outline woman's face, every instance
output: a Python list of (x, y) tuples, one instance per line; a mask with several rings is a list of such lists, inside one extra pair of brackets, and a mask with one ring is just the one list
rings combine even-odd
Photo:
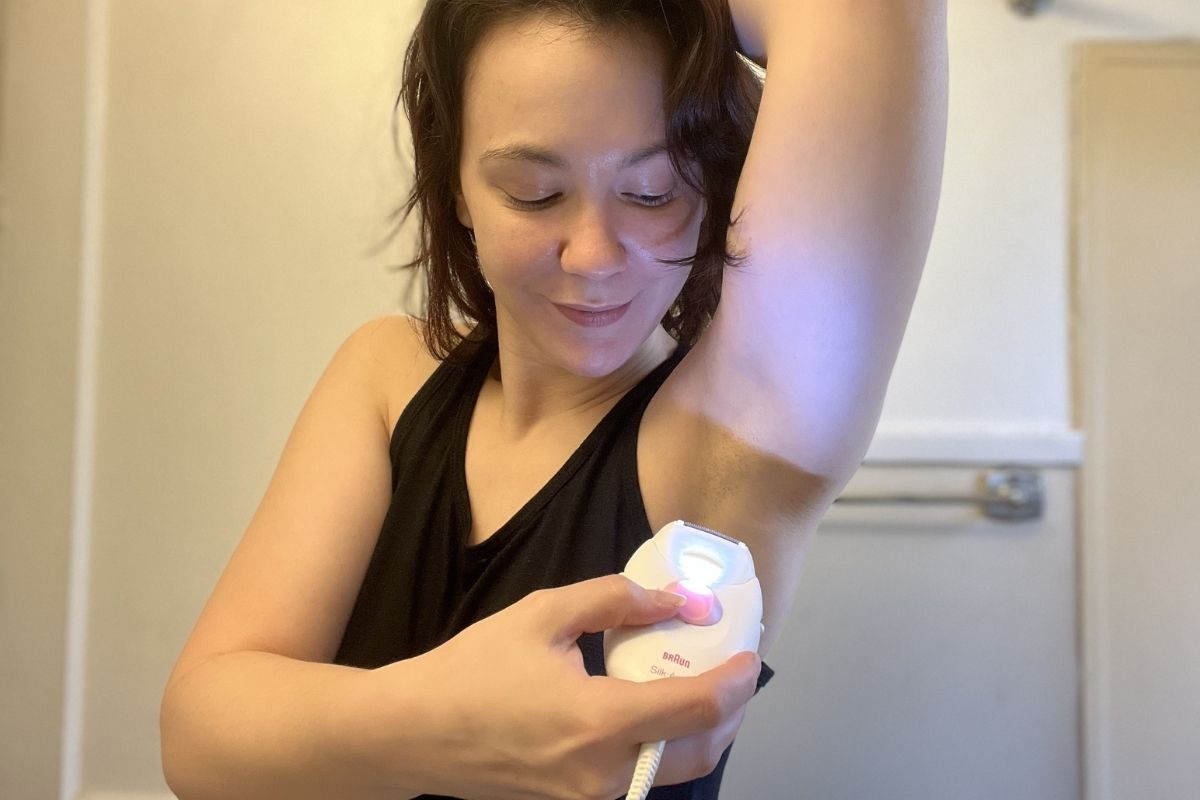
[(626, 362), (655, 329), (685, 283), (689, 270), (657, 263), (657, 259), (690, 257), (695, 254), (704, 208), (702, 198), (675, 173), (665, 148), (666, 121), (663, 110), (663, 54), (650, 33), (614, 34), (583, 33), (541, 17), (493, 28), (473, 53), (466, 80), (459, 219), (475, 233), (481, 267), (495, 294), (499, 335), (507, 350), (580, 376), (605, 376)]

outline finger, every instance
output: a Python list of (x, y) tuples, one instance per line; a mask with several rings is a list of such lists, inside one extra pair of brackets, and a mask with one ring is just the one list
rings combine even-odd
[(748, 703), (756, 688), (761, 662), (756, 653), (747, 651), (737, 654), (721, 665), (696, 676), (663, 678), (642, 683), (623, 681), (606, 685), (603, 700), (612, 718), (625, 721), (621, 730), (631, 738), (641, 742), (675, 739), (714, 729)]
[(549, 632), (555, 641), (564, 644), (572, 644), (584, 633), (595, 633), (622, 626), (640, 626), (672, 618), (679, 608), (661, 601), (657, 592), (645, 589), (621, 574), (613, 574), (552, 589), (538, 591), (530, 595), (538, 629)]

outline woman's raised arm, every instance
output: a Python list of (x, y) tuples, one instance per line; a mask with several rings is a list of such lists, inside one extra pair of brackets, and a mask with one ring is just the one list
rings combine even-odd
[(734, 202), (728, 239), (731, 251), (747, 255), (744, 268), (727, 270), (715, 321), (698, 343), (687, 381), (704, 384), (696, 410), (734, 434), (812, 473), (846, 481), (860, 463), (873, 434), (928, 250), (940, 192), (947, 113), (946, 0), (728, 0), (744, 52), (768, 66), (763, 99)]

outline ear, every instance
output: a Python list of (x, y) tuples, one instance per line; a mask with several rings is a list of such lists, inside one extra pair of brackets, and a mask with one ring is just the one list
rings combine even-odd
[(465, 227), (473, 230), (473, 225), (470, 213), (466, 203), (464, 196), (461, 189), (455, 192), (455, 203), (457, 216), (461, 224)]

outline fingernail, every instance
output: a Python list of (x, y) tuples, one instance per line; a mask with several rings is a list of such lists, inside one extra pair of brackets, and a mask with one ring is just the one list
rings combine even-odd
[(673, 608), (678, 608), (682, 606), (687, 602), (687, 598), (683, 595), (674, 592), (662, 590), (655, 590), (655, 600), (662, 605)]

